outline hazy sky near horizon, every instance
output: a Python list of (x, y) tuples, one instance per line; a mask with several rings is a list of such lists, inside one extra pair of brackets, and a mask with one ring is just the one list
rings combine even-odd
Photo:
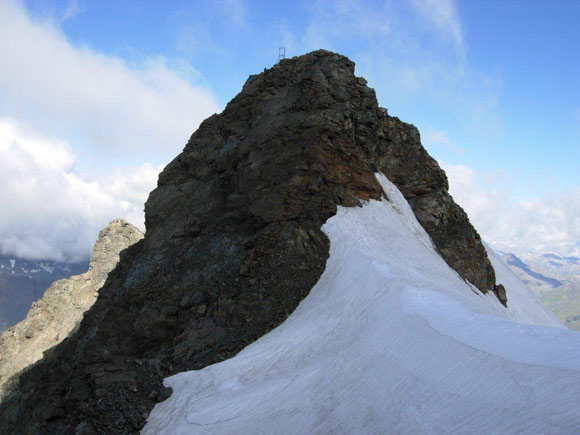
[(87, 254), (98, 230), (112, 218), (123, 217), (142, 225), (143, 202), (156, 182), (157, 173), (178, 153), (201, 120), (219, 111), (241, 88), (249, 74), (258, 73), (277, 62), (278, 46), (285, 46), (287, 58), (320, 48), (338, 51), (356, 62), (356, 74), (367, 78), (383, 108), (420, 129), (424, 145), (449, 174), (452, 194), (467, 210), (473, 223), (487, 241), (521, 249), (538, 249), (580, 255), (580, 25), (580, 2), (570, 0), (540, 1), (495, 0), (477, 1), (427, 0), (387, 1), (261, 1), (239, 0), (194, 1), (0, 0), (0, 180), (1, 184), (0, 251), (17, 255), (68, 260)]

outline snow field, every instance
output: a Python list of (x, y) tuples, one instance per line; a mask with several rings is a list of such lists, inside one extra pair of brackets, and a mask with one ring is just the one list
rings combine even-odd
[(176, 374), (164, 382), (175, 390), (171, 397), (154, 408), (142, 434), (365, 434), (388, 433), (580, 433), (580, 334), (563, 328), (559, 322), (491, 251), (490, 258), (507, 291), (509, 309), (505, 309), (491, 294), (483, 295), (464, 281), (441, 259), (399, 191), (382, 174), (376, 174), (390, 201), (371, 201), (360, 208), (343, 208), (322, 227), (332, 243), (327, 267), (316, 286), (282, 325), (248, 346), (235, 357), (200, 370)]

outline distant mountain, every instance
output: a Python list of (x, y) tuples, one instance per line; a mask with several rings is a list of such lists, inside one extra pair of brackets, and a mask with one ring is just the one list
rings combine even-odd
[(530, 253), (522, 255), (530, 264), (539, 269), (542, 269), (560, 276), (576, 276), (580, 275), (580, 258), (573, 256), (564, 256), (553, 253), (541, 254), (533, 254)]
[(110, 271), (116, 267), (121, 252), (144, 237), (142, 233), (129, 223), (120, 219), (115, 219), (99, 233), (96, 243), (93, 247), (89, 266), (85, 273), (56, 281), (47, 289), (42, 298), (34, 302), (25, 319), (7, 330), (0, 335), (0, 397), (7, 381), (12, 378), (17, 382), (17, 373), (42, 358), (44, 352), (55, 346), (76, 330), (84, 315), (85, 311), (91, 307), (97, 298), (98, 292), (105, 282)]
[(501, 252), (502, 257), (512, 270), (559, 318), (568, 328), (580, 331), (580, 258), (573, 256), (565, 256), (558, 253), (537, 253), (527, 252), (515, 254), (508, 252)]
[(89, 260), (75, 263), (61, 263), (48, 260), (27, 260), (13, 256), (6, 256), (0, 255), (0, 332), (24, 319), (33, 302), (41, 298), (46, 290), (54, 281), (82, 273), (87, 270)]
[(548, 277), (537, 272), (533, 270), (525, 263), (518, 257), (514, 254), (509, 253), (505, 255), (504, 259), (509, 266), (512, 266), (512, 268), (518, 268), (525, 273), (531, 277), (544, 282), (555, 288), (563, 285), (563, 283), (556, 279)]

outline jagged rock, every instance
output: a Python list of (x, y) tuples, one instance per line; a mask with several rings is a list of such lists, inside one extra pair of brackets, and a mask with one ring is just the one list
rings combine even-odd
[[(385, 195), (373, 174), (382, 171), (399, 187), (410, 203), (421, 224), (427, 229), (444, 259), (463, 277), (485, 292), (495, 287), (494, 273), (479, 237), (461, 208), (450, 198), (445, 174), (421, 146), (418, 129), (388, 115), (386, 110), (378, 107), (374, 91), (354, 75), (354, 64), (344, 56), (322, 50), (284, 61), (260, 75), (250, 77), (242, 90), (221, 113), (204, 121), (182, 151), (161, 173), (158, 184), (146, 203), (146, 234), (144, 240), (130, 247), (105, 284), (95, 304), (86, 314), (78, 331), (39, 364), (22, 374), (19, 388), (13, 388), (0, 409), (0, 428), (16, 433), (137, 433), (151, 408), (169, 393), (160, 385), (163, 377), (180, 371), (202, 367), (230, 357), (284, 320), (308, 293), (324, 271), (330, 245), (320, 226), (337, 211), (337, 205), (350, 206)], [(115, 366), (114, 375), (106, 368)]]
[(507, 307), (507, 296), (505, 288), (502, 284), (498, 284), (500, 285), (495, 285), (493, 291), (496, 296), (501, 303), (505, 306)]
[(104, 284), (109, 273), (114, 269), (118, 262), (122, 251), (133, 245), (144, 237), (140, 230), (131, 224), (121, 219), (116, 219), (111, 221), (106, 228), (100, 231), (96, 242), (92, 250), (87, 276), (92, 282), (95, 288), (100, 289)]
[[(5, 331), (0, 337), (0, 398), (5, 384), (14, 375), (13, 382), (18, 382), (17, 373), (42, 358), (44, 352), (55, 346), (76, 331), (86, 310), (92, 306), (97, 297), (98, 291), (103, 285), (108, 274), (118, 264), (120, 252), (144, 237), (136, 227), (120, 219), (116, 219), (100, 232), (93, 248), (88, 271), (83, 274), (56, 281), (47, 290), (44, 296), (33, 304), (25, 320)], [(51, 410), (47, 410), (47, 415), (57, 411)]]

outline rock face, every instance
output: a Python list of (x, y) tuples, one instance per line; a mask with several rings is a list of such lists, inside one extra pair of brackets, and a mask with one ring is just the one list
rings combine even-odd
[[(100, 232), (92, 251), (89, 269), (86, 273), (57, 281), (52, 284), (41, 299), (34, 303), (26, 318), (0, 335), (0, 398), (5, 384), (13, 375), (42, 358), (44, 352), (58, 344), (68, 336), (76, 331), (85, 311), (92, 306), (97, 297), (98, 291), (103, 285), (109, 272), (114, 269), (119, 260), (119, 253), (144, 237), (137, 228), (125, 221), (118, 219), (112, 221), (109, 226)], [(11, 382), (18, 382), (17, 375)]]
[(342, 56), (322, 50), (284, 61), (262, 74), (250, 77), (241, 91), (220, 114), (206, 119), (191, 137), (183, 152), (164, 169), (146, 204), (146, 234), (144, 240), (130, 247), (107, 280), (95, 304), (86, 314), (78, 331), (45, 359), (22, 375), (20, 385), (10, 391), (0, 410), (0, 429), (13, 433), (135, 433), (142, 427), (151, 408), (169, 393), (160, 385), (163, 377), (186, 369), (201, 368), (229, 357), (282, 322), (319, 279), (328, 257), (329, 242), (319, 227), (336, 212), (337, 205), (356, 206), (362, 201), (381, 198), (384, 194), (374, 174), (381, 171), (399, 187), (444, 258), (459, 274), (484, 292), (495, 288), (494, 272), (479, 238), (462, 209), (450, 198), (445, 174), (421, 146), (418, 129), (393, 117), (377, 105), (374, 91), (354, 75), (354, 63)]

